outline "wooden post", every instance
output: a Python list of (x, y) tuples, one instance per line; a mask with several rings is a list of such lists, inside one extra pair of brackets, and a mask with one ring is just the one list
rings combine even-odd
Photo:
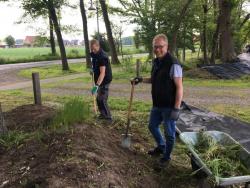
[(7, 129), (6, 124), (5, 126), (4, 116), (2, 111), (1, 102), (0, 105), (0, 135), (5, 134), (6, 134), (8, 130)]
[(136, 77), (139, 77), (140, 75), (140, 61), (141, 60), (137, 59), (136, 64)]
[(40, 81), (39, 77), (39, 73), (32, 73), (33, 88), (34, 96), (34, 102), (36, 105), (40, 105), (42, 104), (41, 95)]

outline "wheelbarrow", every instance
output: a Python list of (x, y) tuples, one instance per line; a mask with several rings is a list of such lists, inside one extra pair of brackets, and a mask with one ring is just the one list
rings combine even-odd
[[(199, 132), (182, 132), (179, 136), (181, 140), (187, 147), (190, 152), (191, 163), (193, 171), (197, 172), (198, 178), (201, 179), (205, 179), (208, 177), (213, 176), (216, 182), (215, 183), (215, 187), (226, 187), (232, 185), (240, 184), (244, 184), (246, 188), (250, 188), (250, 174), (242, 176), (228, 177), (221, 177), (215, 176), (203, 161), (193, 147), (197, 144)], [(209, 135), (207, 136), (211, 136), (213, 140), (217, 143), (223, 145), (236, 145), (234, 144), (240, 145), (239, 154), (239, 159), (242, 164), (248, 169), (250, 169), (250, 153), (236, 141), (229, 135), (223, 132), (217, 131), (204, 131), (203, 133)]]

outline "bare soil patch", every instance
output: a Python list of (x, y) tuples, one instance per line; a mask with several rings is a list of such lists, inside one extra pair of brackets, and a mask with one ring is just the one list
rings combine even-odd
[[(151, 146), (148, 135), (142, 134), (145, 127), (133, 127), (133, 146), (128, 151), (120, 147), (122, 128), (116, 120), (113, 124), (109, 124), (102, 122), (78, 124), (74, 125), (71, 130), (62, 133), (48, 132), (44, 131), (44, 135), (39, 139), (31, 139), (15, 148), (7, 150), (2, 150), (0, 157), (0, 186), (6, 183), (3, 187), (51, 187), (55, 188), (70, 187), (146, 187), (196, 187), (196, 180), (190, 176), (191, 172), (191, 168), (189, 164), (189, 159), (185, 156), (185, 152), (180, 149), (176, 149), (173, 155), (173, 161), (167, 169), (160, 173), (156, 173), (152, 168), (156, 160), (147, 156), (146, 152)], [(11, 129), (26, 132), (36, 131), (36, 128), (48, 119), (54, 113), (53, 109), (46, 107), (31, 106), (23, 106), (6, 113), (6, 117), (13, 116), (10, 123), (8, 125)]]

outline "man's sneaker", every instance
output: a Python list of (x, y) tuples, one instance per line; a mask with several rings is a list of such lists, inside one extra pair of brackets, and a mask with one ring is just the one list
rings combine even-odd
[(101, 113), (98, 117), (97, 115), (97, 119), (101, 120), (105, 119), (105, 115), (104, 117)]
[(105, 121), (105, 122), (112, 123), (113, 121), (111, 117), (106, 117), (102, 115), (99, 115), (97, 118), (98, 120)]
[(162, 149), (159, 147), (157, 147), (153, 149), (148, 151), (148, 154), (152, 156), (159, 156), (164, 153)]
[(159, 172), (163, 170), (164, 169), (165, 169), (169, 166), (170, 160), (171, 159), (166, 159), (162, 158), (155, 164), (154, 169), (155, 171)]
[(104, 117), (106, 118), (102, 119), (108, 123), (112, 123), (113, 121), (113, 119), (109, 117)]

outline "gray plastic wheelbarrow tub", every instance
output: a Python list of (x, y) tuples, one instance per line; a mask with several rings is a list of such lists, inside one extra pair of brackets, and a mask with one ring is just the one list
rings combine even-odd
[[(182, 132), (179, 136), (182, 142), (184, 142), (193, 156), (193, 160), (194, 159), (196, 164), (209, 176), (214, 176), (211, 171), (202, 160), (199, 156), (194, 149), (194, 147), (197, 142), (198, 132)], [(216, 176), (215, 177), (216, 182), (217, 186), (226, 186), (236, 184), (245, 183), (249, 183), (250, 181), (250, 173), (249, 175), (241, 176), (237, 176), (224, 178)], [(202, 133), (210, 135), (217, 143), (224, 145), (230, 145), (239, 144), (238, 142), (234, 140), (231, 136), (223, 132), (217, 131), (205, 131)], [(240, 160), (245, 167), (249, 169), (250, 169), (250, 154), (245, 148), (241, 146), (240, 152), (239, 155)]]

